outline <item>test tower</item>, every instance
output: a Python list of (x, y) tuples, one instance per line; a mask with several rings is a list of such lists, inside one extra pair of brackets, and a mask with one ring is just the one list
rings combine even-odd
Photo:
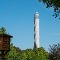
[(39, 15), (37, 11), (34, 15), (34, 48), (39, 48)]

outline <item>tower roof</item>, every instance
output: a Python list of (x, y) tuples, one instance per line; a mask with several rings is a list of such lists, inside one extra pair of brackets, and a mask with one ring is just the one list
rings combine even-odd
[(5, 36), (10, 37), (14, 37), (8, 34), (0, 34), (0, 36), (4, 36), (7, 37)]
[(35, 13), (38, 14), (38, 12)]

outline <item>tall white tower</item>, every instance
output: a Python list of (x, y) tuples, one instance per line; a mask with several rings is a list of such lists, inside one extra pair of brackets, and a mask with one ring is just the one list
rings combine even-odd
[(39, 48), (39, 15), (37, 11), (34, 15), (34, 48)]

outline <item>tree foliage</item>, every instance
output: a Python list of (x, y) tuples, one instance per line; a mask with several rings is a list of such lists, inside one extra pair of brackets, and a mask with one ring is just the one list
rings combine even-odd
[(54, 7), (52, 8), (54, 8), (54, 12), (53, 16), (55, 16), (55, 18), (59, 16), (60, 12), (60, 0), (39, 0), (39, 2), (43, 2), (46, 6), (46, 8)]
[(42, 47), (34, 50), (36, 60), (48, 60), (48, 52)]
[(47, 60), (48, 58), (48, 52), (46, 52), (44, 48), (40, 47), (42, 48), (30, 49), (22, 50), (22, 52), (21, 56), (22, 60)]
[(8, 60), (21, 60), (20, 57), (18, 50), (17, 52), (13, 45), (12, 42), (10, 46), (10, 51), (6, 54), (5, 58)]
[(6, 29), (3, 27), (1, 27), (0, 30), (0, 34), (2, 34), (6, 33)]
[(50, 46), (49, 52), (50, 50), (49, 56), (50, 60), (60, 60), (60, 44), (55, 45), (57, 44), (52, 45), (54, 46)]
[(6, 56), (7, 60), (48, 60), (48, 52), (46, 52), (44, 48), (40, 48), (36, 49), (32, 50), (34, 49), (30, 49), (22, 50), (12, 45), (10, 46), (10, 50), (9, 54), (8, 52)]

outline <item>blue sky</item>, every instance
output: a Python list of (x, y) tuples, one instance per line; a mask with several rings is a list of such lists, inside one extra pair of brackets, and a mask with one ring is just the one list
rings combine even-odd
[(48, 52), (49, 45), (51, 45), (55, 44), (60, 43), (60, 21), (57, 17), (56, 19), (52, 16), (54, 12), (53, 13), (53, 8), (47, 9), (46, 8), (44, 4), (39, 2), (37, 1), (39, 0), (0, 0), (0, 28), (3, 27), (5, 27), (7, 31), (7, 33), (8, 33), (13, 36), (12, 41), (13, 45), (20, 48), (24, 50), (25, 49), (29, 48), (33, 48), (34, 44), (34, 15), (36, 11), (38, 12), (40, 16), (39, 15), (40, 21), (40, 48), (41, 46), (44, 47)]

